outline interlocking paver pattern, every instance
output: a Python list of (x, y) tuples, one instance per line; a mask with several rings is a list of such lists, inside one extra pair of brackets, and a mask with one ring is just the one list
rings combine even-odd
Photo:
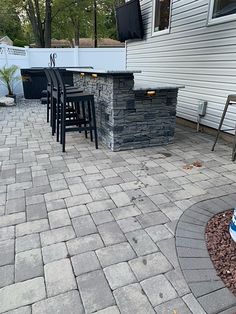
[[(203, 236), (206, 222), (214, 213), (236, 206), (236, 164), (230, 161), (231, 147), (220, 141), (214, 153), (210, 150), (213, 138), (205, 134), (196, 134), (194, 130), (178, 126), (174, 143), (168, 146), (118, 152), (112, 152), (101, 144), (98, 150), (80, 134), (67, 134), (66, 153), (62, 153), (60, 144), (51, 135), (50, 127), (46, 122), (46, 107), (34, 101), (20, 101), (15, 108), (0, 108), (0, 313), (19, 314), (45, 314), (49, 313), (88, 314), (161, 314), (176, 313), (187, 314), (233, 313), (236, 305), (235, 299), (228, 291), (216, 275), (210, 262)], [(202, 161), (202, 167), (189, 169), (183, 167), (198, 160)]]

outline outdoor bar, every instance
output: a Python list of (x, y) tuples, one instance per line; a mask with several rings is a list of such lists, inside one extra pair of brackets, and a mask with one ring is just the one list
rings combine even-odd
[(140, 73), (140, 71), (120, 71), (68, 69), (68, 71), (73, 71), (74, 83), (85, 91), (94, 95), (95, 99), (97, 127), (99, 139), (113, 151), (117, 151), (129, 149), (142, 148), (167, 144), (172, 143), (175, 131), (175, 125), (176, 109), (178, 89), (184, 86), (164, 84), (159, 83), (153, 84), (145, 84), (135, 83), (134, 76), (135, 73)]

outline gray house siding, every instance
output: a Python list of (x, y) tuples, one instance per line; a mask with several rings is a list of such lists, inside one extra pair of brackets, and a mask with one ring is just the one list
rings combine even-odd
[[(128, 41), (126, 46), (127, 48), (127, 69), (139, 69), (143, 72), (135, 76), (136, 80), (141, 81), (155, 82), (157, 81), (185, 85), (185, 89), (179, 91), (177, 111), (178, 116), (192, 121), (196, 121), (199, 100), (208, 100), (207, 114), (202, 120), (203, 124), (214, 128), (218, 127), (219, 122), (227, 95), (229, 94), (236, 93), (236, 20), (229, 22), (207, 26), (209, 0), (172, 0), (172, 6), (170, 28), (170, 33), (157, 36), (152, 36), (152, 24), (153, 4), (153, 0), (140, 0), (145, 32), (144, 40), (140, 41)], [(225, 128), (234, 128), (236, 119), (236, 106), (231, 106), (229, 112), (226, 117), (225, 124)]]

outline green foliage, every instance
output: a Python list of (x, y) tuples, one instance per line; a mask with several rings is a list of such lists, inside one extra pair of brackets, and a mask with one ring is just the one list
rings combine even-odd
[(6, 35), (14, 41), (15, 38), (24, 39), (24, 33), (22, 28), (22, 24), (18, 14), (17, 13), (14, 7), (11, 6), (11, 2), (10, 1), (0, 0), (0, 37)]
[[(44, 32), (45, 22), (45, 0), (0, 0), (0, 35), (8, 35), (14, 42), (16, 44), (20, 46), (35, 42), (39, 43), (39, 37)], [(90, 38), (94, 38), (94, 0), (52, 0), (52, 38), (61, 39), (67, 39), (71, 41), (75, 39), (77, 45), (80, 38), (85, 37)], [(98, 38), (112, 38), (116, 40), (117, 36), (115, 14), (115, 6), (124, 3), (126, 0), (97, 0), (97, 28)], [(35, 9), (35, 2), (38, 6), (40, 20), (37, 19), (37, 25), (30, 19), (29, 12), (29, 3), (33, 4)]]
[(26, 39), (21, 39), (15, 38), (13, 44), (15, 46), (19, 47), (23, 47), (28, 45), (28, 43)]
[(14, 86), (15, 82), (19, 80), (20, 78), (20, 77), (16, 75), (18, 68), (16, 65), (13, 65), (9, 67), (4, 66), (4, 67), (0, 69), (0, 81), (6, 88), (7, 86), (8, 91), (8, 95), (13, 95)]

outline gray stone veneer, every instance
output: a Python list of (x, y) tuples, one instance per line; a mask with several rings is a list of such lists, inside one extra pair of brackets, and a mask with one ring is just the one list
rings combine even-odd
[(98, 74), (97, 78), (92, 77), (91, 74), (85, 74), (85, 76), (75, 73), (74, 78), (75, 85), (80, 86), (86, 92), (94, 94), (95, 98), (97, 126), (100, 140), (114, 151), (146, 147), (169, 144), (173, 142), (175, 127), (176, 106), (178, 89), (165, 89), (157, 90), (154, 97), (147, 96), (145, 90), (134, 91), (134, 78), (133, 74)]

